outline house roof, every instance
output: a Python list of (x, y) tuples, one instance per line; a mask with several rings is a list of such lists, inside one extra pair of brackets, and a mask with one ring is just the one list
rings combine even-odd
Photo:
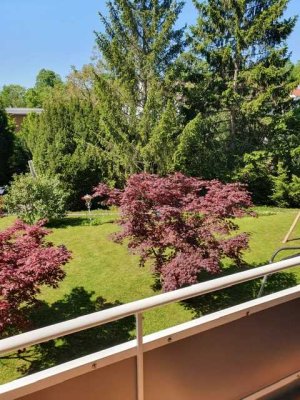
[(291, 96), (294, 98), (300, 99), (300, 86), (297, 87), (297, 88), (293, 90)]
[(39, 114), (43, 112), (43, 109), (41, 108), (6, 108), (6, 113), (12, 115), (26, 115), (30, 113), (35, 113)]

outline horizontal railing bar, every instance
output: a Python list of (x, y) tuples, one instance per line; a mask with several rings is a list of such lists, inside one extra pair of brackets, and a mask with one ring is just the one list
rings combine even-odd
[(109, 309), (89, 314), (70, 320), (4, 339), (0, 340), (0, 355), (15, 351), (24, 349), (24, 348), (64, 336), (101, 325), (138, 313), (141, 313), (150, 309), (171, 303), (184, 300), (219, 290), (264, 276), (278, 272), (282, 270), (296, 266), (300, 264), (300, 256), (291, 259), (285, 260), (264, 266), (251, 269), (234, 274), (197, 284), (184, 288), (128, 303)]

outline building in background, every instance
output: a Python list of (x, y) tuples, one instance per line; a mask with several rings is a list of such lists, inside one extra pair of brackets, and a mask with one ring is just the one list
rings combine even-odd
[(19, 131), (21, 127), (23, 121), (26, 116), (31, 113), (35, 113), (39, 114), (43, 112), (43, 109), (41, 108), (6, 108), (6, 113), (11, 116), (14, 120), (16, 124), (17, 131)]
[(300, 85), (295, 89), (294, 89), (291, 95), (291, 96), (294, 100), (299, 101), (300, 99)]

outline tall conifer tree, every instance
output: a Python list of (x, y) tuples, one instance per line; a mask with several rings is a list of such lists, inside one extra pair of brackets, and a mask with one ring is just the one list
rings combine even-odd
[(167, 171), (171, 163), (172, 151), (168, 142), (168, 150), (164, 154), (164, 161), (159, 157), (153, 157), (152, 142), (154, 147), (158, 145), (163, 146), (166, 140), (170, 139), (165, 132), (165, 127), (169, 121), (172, 126), (172, 141), (176, 135), (175, 127), (177, 115), (175, 102), (169, 94), (166, 82), (166, 77), (174, 61), (182, 50), (184, 45), (183, 37), (184, 29), (175, 30), (174, 25), (183, 6), (183, 2), (178, 0), (113, 0), (107, 2), (108, 12), (108, 17), (100, 16), (105, 29), (103, 33), (97, 33), (97, 42), (101, 55), (103, 74), (98, 76), (97, 91), (99, 100), (104, 147), (108, 149), (115, 176), (120, 177), (141, 170), (162, 173)]
[(97, 141), (96, 134), (99, 130), (99, 117), (95, 105), (87, 99), (71, 96), (65, 91), (59, 90), (53, 92), (44, 105), (44, 111), (41, 115), (31, 114), (24, 120), (20, 134), (27, 146), (39, 175), (56, 176), (71, 195), (69, 201), (69, 208), (74, 209), (82, 207), (83, 203), (81, 199), (105, 174), (105, 165), (103, 159), (101, 146)]
[[(284, 18), (284, 12), (290, 0), (207, 0), (201, 1), (193, 0), (199, 14), (197, 23), (191, 30), (191, 46), (193, 57), (203, 69), (203, 78), (201, 90), (202, 96), (204, 86), (207, 94), (202, 98), (205, 108), (198, 104), (189, 104), (190, 107), (201, 113), (203, 119), (208, 117), (215, 120), (215, 138), (223, 143), (223, 150), (228, 156), (228, 166), (229, 172), (242, 154), (268, 146), (274, 145), (274, 141), (286, 133), (284, 119), (291, 107), (290, 93), (292, 86), (289, 79), (290, 71), (287, 63), (289, 56), (285, 42), (295, 25), (295, 18)], [(202, 141), (203, 132), (198, 136)], [(195, 84), (191, 88), (195, 93)]]

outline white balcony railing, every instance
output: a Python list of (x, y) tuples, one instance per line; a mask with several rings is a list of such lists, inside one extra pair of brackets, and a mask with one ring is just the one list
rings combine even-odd
[(0, 341), (0, 355), (23, 349), (27, 347), (41, 343), (67, 335), (95, 327), (133, 315), (136, 315), (136, 344), (137, 372), (137, 386), (138, 400), (144, 400), (144, 379), (143, 375), (144, 371), (143, 360), (144, 353), (143, 344), (143, 328), (142, 317), (144, 312), (148, 310), (168, 304), (184, 300), (209, 293), (268, 275), (293, 267), (300, 265), (300, 256), (255, 268), (205, 282), (171, 292), (165, 293), (148, 298), (118, 306), (111, 309), (101, 311), (49, 326), (12, 337), (7, 338)]

